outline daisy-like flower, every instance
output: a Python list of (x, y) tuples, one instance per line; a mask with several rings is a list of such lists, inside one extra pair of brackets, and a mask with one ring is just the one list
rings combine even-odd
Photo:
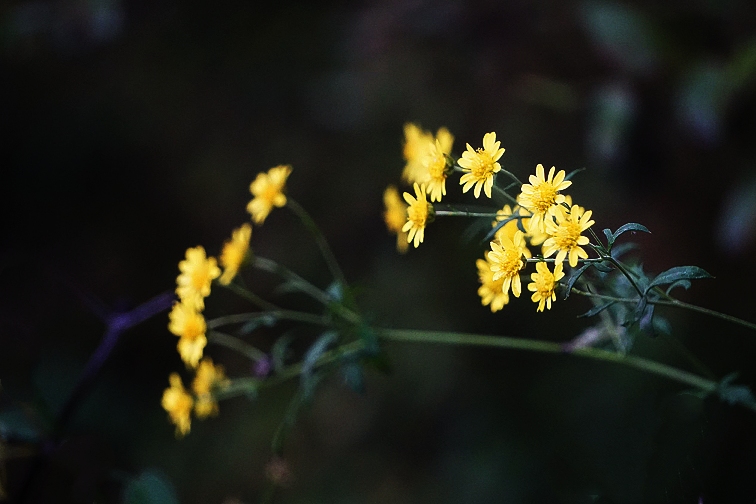
[(407, 243), (412, 242), (416, 249), (424, 239), (424, 231), (427, 223), (432, 221), (434, 215), (433, 206), (427, 201), (426, 188), (424, 184), (421, 187), (418, 183), (414, 183), (415, 197), (406, 192), (403, 195), (405, 200), (408, 204), (407, 213), (407, 220), (401, 231), (408, 232)]
[(223, 273), (220, 277), (219, 282), (224, 285), (228, 285), (236, 275), (247, 254), (252, 231), (252, 226), (246, 223), (232, 232), (232, 238), (224, 244), (220, 257), (220, 263), (224, 269)]
[(422, 162), (426, 172), (426, 182), (431, 202), (436, 201), (440, 202), (442, 197), (446, 195), (446, 189), (445, 184), (449, 171), (447, 163), (447, 156), (451, 151), (453, 143), (453, 137), (446, 129), (442, 128), (438, 133), (435, 142), (430, 145), (428, 149), (428, 153), (425, 157)]
[(530, 175), (529, 180), (530, 184), (523, 184), (518, 199), (519, 204), (532, 214), (527, 232), (534, 234), (546, 232), (545, 225), (547, 215), (554, 216), (559, 210), (559, 205), (565, 200), (565, 196), (558, 192), (570, 186), (573, 182), (564, 180), (565, 176), (564, 169), (555, 174), (555, 166), (550, 169), (548, 177), (545, 177), (543, 165), (539, 163), (536, 168), (536, 175)]
[(553, 274), (549, 269), (545, 262), (538, 262), (536, 265), (536, 273), (531, 274), (532, 283), (528, 284), (528, 290), (532, 292), (531, 301), (538, 303), (537, 312), (543, 312), (545, 307), (550, 310), (552, 302), (556, 300), (556, 287), (559, 280), (564, 277), (563, 268), (563, 263), (557, 261)]
[[(524, 228), (526, 219), (520, 219), (516, 218), (506, 222), (503, 226), (498, 229), (495, 236), (500, 242), (502, 237), (507, 237), (511, 240), (513, 239), (515, 234), (520, 228), (518, 221), (523, 221), (523, 226)], [(502, 209), (497, 211), (497, 215), (495, 219), (492, 223), (492, 226), (495, 227), (501, 222), (506, 220), (514, 215), (529, 214), (518, 206), (512, 208), (507, 204)], [(526, 248), (524, 253), (525, 257), (530, 258), (532, 253)]]
[(423, 183), (427, 177), (427, 170), (423, 165), (423, 160), (427, 156), (430, 146), (434, 145), (434, 139), (431, 133), (423, 130), (414, 123), (406, 123), (404, 126), (404, 134), (405, 138), (403, 150), (403, 156), (406, 161), (406, 164), (402, 174), (402, 179), (410, 183), (418, 182)]
[(270, 169), (267, 173), (259, 173), (256, 178), (250, 185), (250, 191), (254, 198), (247, 204), (247, 212), (251, 214), (252, 220), (257, 224), (262, 224), (274, 206), (275, 207), (282, 207), (286, 205), (287, 200), (283, 192), (288, 177), (292, 170), (291, 166), (285, 165), (280, 165)]
[(489, 260), (489, 254), (487, 251), (484, 259), (477, 259), (476, 264), (478, 271), (479, 280), (481, 284), (477, 292), (481, 299), (482, 306), (490, 306), (491, 312), (494, 313), (502, 309), (505, 305), (509, 303), (509, 297), (508, 293), (503, 291), (504, 278), (502, 277), (493, 281), (493, 271), (491, 271), (491, 264)]
[(494, 178), (494, 174), (501, 170), (501, 166), (498, 161), (506, 150), (500, 147), (500, 141), (496, 141), (496, 136), (495, 132), (491, 132), (484, 135), (483, 142), (483, 148), (476, 151), (468, 142), (466, 151), (462, 153), (462, 157), (458, 161), (459, 166), (466, 172), (460, 179), (460, 184), (463, 185), (463, 193), (467, 192), (474, 184), (474, 197), (479, 198), (482, 187), (487, 197), (492, 198), (491, 190), (493, 186)]
[(488, 259), (491, 263), (490, 268), (493, 273), (492, 280), (503, 279), (502, 290), (504, 293), (508, 293), (511, 285), (512, 293), (518, 298), (521, 293), (521, 283), (519, 273), (523, 268), (525, 264), (523, 257), (527, 249), (523, 232), (518, 230), (512, 239), (505, 236), (502, 237), (499, 244), (495, 241), (490, 242), (491, 250), (488, 255)]
[(203, 350), (207, 343), (206, 334), (206, 323), (203, 316), (193, 305), (183, 302), (175, 303), (169, 315), (169, 331), (180, 338), (177, 347), (179, 353), (183, 361), (190, 367), (196, 367), (199, 361), (202, 356)]
[(196, 397), (196, 402), (194, 407), (196, 415), (202, 419), (212, 415), (217, 415), (218, 411), (218, 404), (212, 394), (213, 390), (224, 387), (228, 384), (228, 379), (226, 378), (223, 366), (218, 365), (214, 365), (210, 358), (205, 358), (200, 362), (194, 379), (192, 383), (192, 389)]
[(168, 412), (170, 420), (176, 426), (175, 437), (182, 437), (190, 431), (191, 421), (190, 415), (194, 404), (194, 400), (184, 387), (180, 376), (176, 373), (172, 373), (169, 377), (170, 387), (164, 390), (161, 402), (163, 408)]
[(177, 286), (176, 293), (183, 302), (193, 305), (198, 310), (204, 309), (204, 298), (210, 294), (212, 280), (216, 278), (220, 275), (220, 269), (218, 268), (216, 259), (211, 257), (207, 258), (203, 247), (200, 246), (187, 249), (186, 254), (186, 259), (181, 261), (179, 265), (180, 274), (177, 278)]
[(557, 253), (555, 260), (559, 264), (569, 257), (569, 265), (574, 268), (578, 263), (578, 258), (588, 259), (587, 253), (581, 246), (588, 245), (589, 239), (581, 234), (596, 222), (591, 219), (592, 211), (586, 211), (581, 207), (573, 205), (569, 212), (557, 212), (555, 216), (556, 221), (546, 221), (547, 233), (552, 236), (544, 242), (542, 251), (545, 258)]
[(400, 196), (395, 186), (388, 186), (384, 193), (383, 198), (385, 207), (384, 218), (387, 228), (392, 233), (397, 234), (397, 250), (401, 253), (405, 253), (408, 248), (408, 244), (407, 233), (402, 229), (407, 221), (407, 206)]

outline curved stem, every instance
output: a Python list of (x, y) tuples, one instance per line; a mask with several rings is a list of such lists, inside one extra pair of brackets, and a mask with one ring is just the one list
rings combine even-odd
[(305, 227), (313, 234), (314, 238), (333, 277), (345, 290), (348, 285), (344, 275), (324, 236), (314, 221), (306, 211), (294, 199), (288, 198), (286, 206), (292, 210), (300, 219)]
[(230, 290), (241, 297), (249, 301), (261, 309), (266, 310), (279, 310), (280, 308), (274, 304), (267, 301), (245, 288), (233, 282), (222, 286)]
[(208, 331), (207, 334), (208, 342), (220, 345), (236, 351), (241, 354), (256, 362), (266, 359), (267, 357), (266, 353), (247, 343), (238, 338), (232, 336), (218, 331)]
[(392, 341), (400, 341), (418, 343), (429, 343), (468, 346), (491, 347), (560, 354), (564, 353), (596, 360), (621, 364), (664, 377), (696, 388), (707, 393), (715, 392), (718, 387), (718, 382), (654, 361), (640, 357), (626, 355), (590, 347), (578, 348), (566, 353), (562, 344), (556, 343), (518, 338), (472, 334), (409, 330), (380, 329), (377, 334), (382, 339)]
[(513, 173), (508, 171), (508, 170), (501, 169), (499, 173), (504, 174), (510, 177), (514, 182), (520, 186), (524, 185), (523, 184)]
[(494, 184), (492, 188), (496, 193), (502, 196), (509, 201), (515, 205), (519, 204), (518, 203), (516, 198), (512, 196), (501, 188), (497, 186)]

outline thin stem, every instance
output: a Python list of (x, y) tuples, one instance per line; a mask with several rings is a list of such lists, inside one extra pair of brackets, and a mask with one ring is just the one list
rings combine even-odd
[(434, 216), (453, 216), (476, 217), (488, 217), (495, 218), (498, 214), (494, 212), (471, 212), (463, 210), (458, 210), (454, 209), (452, 210), (439, 210), (434, 212)]
[(517, 199), (509, 194), (501, 188), (495, 185), (493, 185), (492, 189), (498, 194), (502, 196), (506, 199), (508, 200), (515, 205), (517, 205), (518, 204)]
[(506, 170), (502, 169), (501, 169), (499, 173), (504, 174), (508, 176), (517, 184), (521, 186), (524, 184), (512, 173)]
[(223, 286), (241, 297), (251, 302), (259, 308), (265, 310), (279, 310), (280, 308), (274, 304), (267, 301), (245, 288), (233, 282)]
[(715, 392), (718, 387), (718, 382), (660, 363), (640, 357), (630, 356), (608, 351), (589, 347), (578, 348), (566, 353), (562, 344), (557, 343), (509, 337), (472, 334), (409, 330), (380, 329), (378, 333), (379, 337), (385, 340), (419, 343), (426, 343), (445, 344), (459, 346), (469, 346), (492, 347), (549, 353), (565, 353), (596, 360), (621, 364), (654, 374), (694, 387), (707, 393)]
[(753, 330), (756, 330), (756, 324), (727, 314), (688, 303), (675, 299), (670, 300), (666, 300), (648, 301), (658, 305), (672, 306), (689, 310), (705, 314), (717, 318), (734, 323)]
[(330, 271), (335, 280), (346, 290), (348, 284), (344, 275), (324, 236), (314, 221), (306, 211), (295, 201), (289, 197), (286, 206), (292, 210), (300, 219), (305, 227), (312, 233), (317, 244), (320, 249)]
[(220, 345), (236, 351), (241, 354), (256, 362), (266, 359), (267, 357), (266, 353), (247, 343), (233, 336), (217, 331), (208, 331), (207, 334), (208, 342)]
[(331, 323), (327, 317), (291, 310), (279, 310), (281, 309), (262, 312), (257, 312), (243, 313), (224, 316), (209, 320), (206, 323), (208, 329), (212, 329), (232, 324), (243, 323), (255, 320), (269, 319), (274, 320), (288, 320), (295, 321), (317, 325), (327, 326)]

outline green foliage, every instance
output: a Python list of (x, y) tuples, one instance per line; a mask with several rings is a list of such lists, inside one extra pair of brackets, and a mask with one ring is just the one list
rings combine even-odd
[(128, 482), (124, 488), (122, 500), (123, 504), (177, 504), (179, 502), (172, 484), (168, 481), (166, 477), (156, 471), (148, 470), (143, 472)]

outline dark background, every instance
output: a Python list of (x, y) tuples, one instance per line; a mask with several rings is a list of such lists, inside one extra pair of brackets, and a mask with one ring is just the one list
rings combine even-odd
[[(466, 222), (441, 219), (427, 229), (422, 247), (400, 257), (382, 222), (382, 191), (401, 174), (402, 125), (412, 120), (433, 131), (444, 125), (455, 135), (455, 154), (494, 130), (506, 149), (502, 164), (524, 180), (538, 162), (569, 171), (585, 167), (570, 190), (576, 202), (593, 210), (598, 230), (632, 221), (645, 224), (654, 234), (636, 237), (648, 272), (693, 263), (717, 277), (696, 282), (683, 299), (753, 321), (756, 214), (756, 8), (747, 0), (673, 2), (447, 1), (277, 2), (272, 3), (87, 0), (37, 1), (0, 3), (0, 142), (2, 225), (0, 236), (0, 416), (4, 488), (12, 498), (20, 494), (34, 465), (25, 443), (48, 426), (104, 333), (103, 314), (130, 309), (173, 287), (184, 250), (199, 244), (215, 255), (232, 230), (247, 220), (248, 185), (257, 173), (281, 163), (294, 165), (287, 191), (318, 221), (357, 292), (360, 308), (382, 326), (468, 331), (566, 342), (592, 323), (575, 317), (591, 305), (584, 299), (571, 299), (538, 316), (526, 295), (495, 315), (479, 304), (475, 263), (484, 248), (461, 238)], [(388, 376), (370, 371), (364, 396), (333, 380), (326, 383), (294, 429), (285, 454), (291, 478), (276, 502), (753, 502), (756, 497), (756, 415), (713, 398), (701, 401), (674, 383), (629, 369), (575, 358), (511, 352), (387, 344), (393, 370)], [(178, 442), (159, 402), (170, 371), (184, 372), (164, 312), (126, 333), (57, 448), (48, 450), (27, 494), (28, 501), (118, 502), (132, 477), (158, 478), (183, 502), (256, 502), (264, 491), (271, 438), (296, 384), (264, 391), (256, 400), (223, 401), (219, 418), (193, 422), (191, 435)], [(697, 314), (669, 313), (676, 336), (719, 377), (737, 371), (740, 384), (754, 384), (754, 332)], [(330, 282), (316, 249), (291, 213), (277, 209), (251, 237), (255, 253), (277, 259), (322, 287)], [(632, 351), (685, 368), (685, 362), (663, 338), (641, 338)], [(247, 364), (212, 346), (206, 351), (234, 377), (250, 373)], [(247, 310), (237, 299), (219, 294), (208, 301), (208, 315)], [(473, 202), (450, 181), (450, 201)], [(277, 334), (270, 332), (256, 343), (270, 346)]]

